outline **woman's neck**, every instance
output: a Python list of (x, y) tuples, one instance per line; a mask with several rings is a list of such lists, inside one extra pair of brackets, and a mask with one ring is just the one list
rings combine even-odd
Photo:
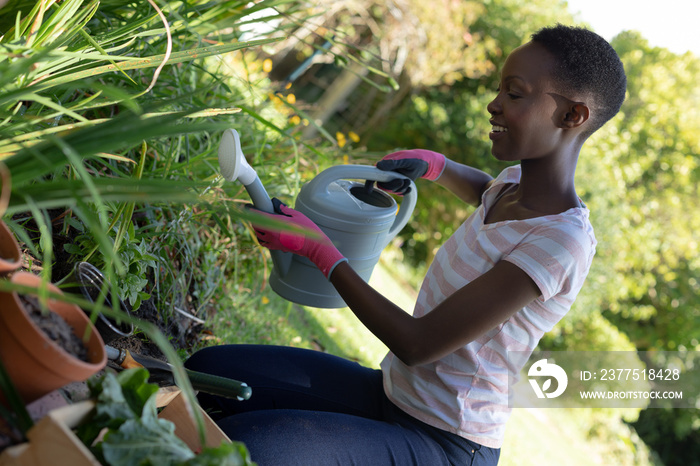
[(515, 194), (519, 202), (529, 209), (547, 214), (558, 213), (580, 205), (576, 191), (574, 179), (576, 163), (565, 162), (553, 163), (551, 159), (539, 159), (537, 160), (522, 160), (521, 165), (521, 180)]

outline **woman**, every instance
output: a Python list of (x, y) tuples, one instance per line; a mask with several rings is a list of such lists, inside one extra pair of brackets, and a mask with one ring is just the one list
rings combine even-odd
[[(497, 464), (508, 417), (508, 377), (518, 373), (525, 361), (508, 359), (508, 351), (531, 353), (544, 333), (549, 330), (568, 312), (588, 273), (596, 244), (587, 209), (575, 192), (574, 176), (580, 149), (588, 137), (619, 111), (625, 95), (626, 78), (619, 57), (605, 40), (588, 30), (558, 25), (538, 31), (528, 43), (511, 52), (503, 67), (498, 93), (487, 109), (491, 116), (492, 155), (500, 160), (518, 162), (495, 177), (434, 152), (418, 149), (391, 153), (376, 165), (380, 168), (435, 181), (478, 208), (437, 252), (421, 288), (413, 315), (407, 314), (367, 284), (354, 271), (329, 239), (304, 215), (276, 202), (277, 218), (317, 233), (313, 238), (255, 227), (261, 245), (309, 257), (332, 283), (352, 311), (390, 350), (378, 372), (329, 355), (289, 348), (249, 346), (208, 347), (193, 356), (187, 365), (192, 368), (248, 381), (255, 394), (249, 403), (234, 403), (203, 395), (200, 402), (218, 413), (218, 422), (231, 438), (245, 442), (258, 464), (357, 464), (380, 465)], [(401, 193), (407, 188), (399, 179), (381, 187)]]

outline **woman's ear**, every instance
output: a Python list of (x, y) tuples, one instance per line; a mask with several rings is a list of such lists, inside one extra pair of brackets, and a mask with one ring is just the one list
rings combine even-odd
[(590, 110), (585, 102), (572, 100), (558, 93), (548, 93), (555, 101), (557, 105), (557, 110), (554, 116), (557, 126), (564, 129), (574, 129), (579, 127), (585, 123), (590, 117)]
[(590, 115), (589, 107), (582, 102), (570, 102), (564, 116), (562, 123), (563, 127), (571, 129), (579, 127), (589, 119)]

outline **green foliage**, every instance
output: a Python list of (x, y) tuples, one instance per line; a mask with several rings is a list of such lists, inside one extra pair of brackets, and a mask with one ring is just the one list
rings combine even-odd
[[(313, 347), (318, 338), (307, 336), (308, 315), (274, 297), (265, 283), (269, 272), (268, 254), (255, 243), (239, 204), (249, 201), (241, 185), (219, 179), (216, 152), (219, 132), (233, 126), (242, 134), (244, 151), (270, 193), (291, 203), (302, 184), (328, 165), (367, 159), (367, 151), (332, 147), (336, 140), (321, 127), (322, 143), (298, 140), (308, 108), (292, 99), (294, 89), (278, 94), (259, 57), (269, 43), (297, 31), (314, 12), (296, 0), (156, 2), (168, 18), (167, 29), (149, 2), (54, 0), (10, 0), (0, 13), (0, 162), (10, 170), (13, 191), (5, 215), (47, 280), (58, 274), (47, 265), (63, 252), (54, 241), (58, 235), (76, 239), (66, 245), (72, 261), (88, 259), (103, 267), (110, 283), (136, 303), (150, 293), (164, 315), (181, 306), (214, 324), (221, 341), (281, 343)], [(613, 41), (629, 72), (629, 97), (621, 113), (585, 144), (576, 180), (581, 197), (589, 205), (599, 244), (591, 274), (572, 312), (541, 344), (547, 349), (698, 349), (699, 312), (700, 218), (697, 214), (700, 108), (698, 59), (650, 47), (638, 34), (625, 33)], [(398, 147), (426, 147), (494, 174), (505, 167), (489, 156), (487, 103), (493, 98), (500, 66), (508, 52), (523, 43), (539, 26), (573, 22), (562, 1), (489, 0), (481, 2), (451, 2), (446, 9), (410, 0), (407, 11), (421, 23), (414, 30), (426, 35), (421, 47), (406, 48), (413, 88), (390, 118), (362, 135), (373, 158)], [(434, 185), (419, 181), (420, 209), (396, 243), (402, 248), (392, 253), (419, 269), (411, 274), (419, 277), (436, 249), (471, 212)], [(355, 18), (338, 26), (333, 52), (337, 65), (348, 68), (363, 60), (372, 64), (371, 72), (386, 82), (375, 89), (392, 87), (391, 77), (377, 41), (367, 36), (367, 50), (356, 50), (350, 40)], [(383, 4), (372, 7), (371, 25), (392, 21), (390, 39), (399, 41), (407, 23), (389, 17)], [(697, 421), (679, 415), (674, 433), (694, 438)], [(254, 18), (245, 16), (269, 7), (281, 13)], [(254, 26), (270, 26), (271, 33), (256, 37)], [(307, 57), (316, 48), (308, 43)]]
[[(249, 14), (275, 5), (289, 14), (299, 5), (285, 0), (265, 0), (254, 4), (237, 1), (153, 2), (165, 12), (169, 23), (164, 24), (150, 2), (64, 0), (35, 2), (13, 0), (3, 7), (0, 22), (0, 158), (3, 193), (0, 212), (26, 246), (28, 262), (49, 281), (62, 277), (71, 261), (87, 260), (101, 265), (113, 292), (129, 296), (135, 304), (148, 293), (157, 296), (159, 308), (171, 313), (174, 307), (189, 308), (193, 296), (202, 299), (191, 306), (206, 313), (216, 286), (225, 279), (225, 271), (236, 266), (222, 244), (234, 236), (232, 225), (245, 216), (237, 207), (240, 186), (221, 186), (216, 159), (218, 135), (224, 128), (235, 126), (245, 135), (246, 149), (260, 157), (266, 144), (285, 154), (286, 162), (266, 162), (272, 171), (296, 170), (300, 155), (293, 138), (281, 130), (270, 137), (268, 120), (248, 117), (272, 106), (269, 101), (255, 101), (248, 77), (256, 71), (238, 68), (247, 50), (278, 40), (280, 30), (273, 28), (266, 36), (246, 41), (243, 23), (250, 28), (270, 18), (245, 18)], [(154, 325), (139, 321), (135, 323), (172, 361), (178, 384), (192, 400), (192, 391), (175, 351)], [(198, 264), (218, 269), (220, 274), (196, 269)], [(242, 250), (256, 247), (248, 236)], [(285, 177), (285, 186), (293, 186), (295, 177)], [(261, 266), (263, 258), (255, 253), (253, 263)], [(11, 187), (9, 201), (3, 194)], [(71, 255), (64, 254), (63, 242)], [(245, 106), (245, 114), (236, 105)]]
[(116, 375), (109, 373), (100, 378), (93, 378), (89, 380), (90, 393), (97, 401), (95, 413), (90, 423), (86, 423), (80, 426), (78, 433), (79, 438), (87, 445), (92, 445), (97, 438), (103, 428), (117, 428), (127, 420), (139, 418), (147, 402), (157, 391), (157, 385), (147, 383), (148, 375), (147, 371), (143, 369), (123, 371)]
[[(186, 86), (154, 87), (151, 95), (144, 96), (141, 70), (192, 60), (260, 44), (240, 42), (186, 50), (172, 54), (152, 54), (154, 49), (165, 46), (155, 13), (151, 8), (126, 9), (108, 4), (110, 19), (105, 21), (104, 11), (96, 15), (98, 4), (71, 0), (59, 3), (41, 1), (27, 15), (21, 2), (11, 2), (3, 11), (19, 21), (7, 29), (0, 42), (0, 73), (3, 77), (0, 98), (1, 133), (0, 156), (11, 173), (12, 193), (8, 213), (15, 214), (29, 210), (69, 208), (75, 225), (78, 220), (83, 224), (83, 233), (92, 236), (105, 261), (125, 273), (120, 258), (130, 253), (119, 254), (122, 233), (112, 242), (108, 237), (107, 202), (195, 202), (200, 191), (210, 185), (186, 172), (175, 173), (172, 169), (179, 155), (169, 149), (173, 136), (188, 144), (196, 140), (186, 134), (222, 130), (224, 125), (214, 123), (212, 117), (232, 113), (225, 109), (200, 113), (206, 92), (213, 86), (197, 78), (202, 86), (198, 92), (186, 94)], [(138, 151), (144, 140), (154, 141), (149, 156), (161, 159), (165, 171), (152, 171), (143, 177), (143, 164), (132, 165), (147, 154)], [(198, 32), (185, 21), (179, 21), (169, 28), (170, 35)], [(233, 10), (241, 16), (242, 10), (237, 2), (227, 2), (214, 8), (220, 13)], [(181, 4), (170, 13), (194, 19), (196, 10)], [(176, 73), (162, 76), (162, 84), (169, 85)], [(132, 203), (130, 210), (120, 206), (117, 212), (134, 214)], [(141, 103), (150, 107), (151, 113), (145, 112), (137, 99), (142, 96)], [(130, 226), (132, 218), (122, 218), (121, 226)], [(199, 122), (183, 120), (184, 116), (198, 116)], [(230, 33), (217, 39), (230, 39), (235, 36)], [(167, 108), (163, 108), (164, 96), (168, 97)], [(202, 16), (209, 17), (213, 11), (209, 10)], [(51, 248), (50, 239), (43, 242)], [(191, 145), (196, 150), (202, 146)]]
[(551, 331), (543, 336), (539, 346), (542, 350), (561, 351), (635, 351), (636, 349), (629, 337), (598, 312), (589, 312), (585, 314), (575, 312), (571, 315), (567, 316)]
[(621, 114), (594, 136), (582, 153), (579, 176), (589, 204), (599, 243), (597, 255), (585, 298), (594, 309), (599, 309), (642, 350), (657, 349), (662, 350), (697, 349), (700, 324), (698, 270), (700, 216), (687, 207), (698, 203), (697, 183), (700, 172), (698, 165), (700, 116), (692, 102), (700, 102), (700, 92), (695, 84), (700, 73), (700, 61), (692, 55), (676, 56), (664, 49), (652, 48), (637, 33), (625, 33), (613, 41), (629, 74), (629, 95)]
[(126, 266), (128, 273), (123, 282), (123, 286), (120, 292), (120, 296), (129, 301), (134, 309), (137, 309), (140, 305), (141, 300), (148, 299), (150, 295), (142, 291), (148, 283), (147, 277), (152, 275), (152, 272), (157, 266), (158, 257), (148, 252), (148, 246), (143, 238), (138, 244), (134, 241), (128, 241), (127, 237), (127, 241), (120, 251), (120, 257), (122, 261)]
[[(252, 465), (247, 450), (242, 444), (234, 442), (215, 448), (206, 448), (197, 456), (186, 444), (175, 435), (175, 425), (170, 421), (158, 418), (156, 404), (157, 385), (147, 383), (149, 375), (146, 370), (142, 368), (125, 370), (116, 375), (109, 373), (100, 378), (90, 380), (90, 388), (92, 395), (97, 401), (95, 412), (89, 423), (84, 424), (79, 428), (78, 435), (85, 445), (89, 446), (101, 463), (116, 466), (120, 465), (149, 464), (189, 466), (202, 465)], [(107, 428), (102, 438), (95, 443), (97, 435)]]
[[(148, 299), (151, 295), (143, 291), (149, 283), (147, 277), (152, 276), (161, 260), (159, 256), (152, 254), (145, 238), (136, 238), (133, 226), (130, 233), (126, 233), (118, 250), (119, 261), (124, 265), (123, 272), (116, 274), (118, 282), (118, 294), (123, 300), (128, 302), (133, 310), (138, 310), (143, 299)], [(65, 250), (73, 256), (82, 257), (87, 261), (98, 246), (94, 242), (93, 236), (85, 232), (83, 223), (73, 222), (71, 226), (80, 233), (73, 237), (73, 242), (65, 245)], [(99, 269), (105, 269), (108, 267), (102, 256), (92, 260), (93, 264)], [(114, 243), (118, 232), (116, 227), (109, 231), (109, 239)]]
[(6, 435), (11, 435), (13, 429), (17, 431), (19, 436), (24, 439), (26, 434), (33, 425), (33, 422), (28, 412), (20, 395), (13, 384), (5, 367), (0, 359), (0, 392), (5, 397), (4, 404), (0, 402), (0, 414), (5, 422), (7, 429)]
[(696, 464), (700, 454), (700, 430), (696, 427), (700, 422), (700, 417), (697, 410), (689, 409), (648, 409), (641, 413), (638, 420), (632, 424), (644, 442), (656, 451), (665, 466), (682, 466)]
[[(79, 0), (35, 2), (14, 1), (3, 7), (0, 46), (0, 158), (11, 174), (12, 192), (7, 212), (8, 222), (34, 253), (42, 253), (45, 262), (62, 255), (60, 248), (54, 251), (53, 236), (61, 234), (74, 240), (65, 246), (75, 260), (90, 260), (103, 268), (108, 277), (135, 306), (151, 291), (149, 280), (170, 294), (161, 296), (164, 308), (181, 303), (190, 286), (191, 265), (203, 254), (208, 265), (217, 265), (210, 250), (179, 233), (184, 229), (198, 237), (224, 217), (239, 217), (237, 209), (219, 205), (192, 215), (190, 206), (222, 195), (216, 162), (216, 134), (231, 125), (230, 116), (241, 111), (231, 104), (242, 103), (249, 114), (258, 114), (269, 103), (251, 101), (252, 89), (227, 68), (232, 53), (278, 40), (267, 37), (246, 42), (243, 28), (233, 27), (238, 21), (250, 27), (270, 20), (244, 18), (251, 13), (275, 6), (288, 13), (294, 11), (295, 2), (266, 0), (252, 5), (238, 1), (169, 3), (163, 7), (170, 21), (166, 29), (152, 6), (145, 2), (135, 6), (116, 1), (86, 2)], [(38, 249), (32, 244), (35, 238), (25, 234), (40, 218), (44, 226)], [(243, 134), (252, 134), (257, 122), (251, 119), (236, 124)], [(272, 142), (263, 130), (260, 139), (247, 140), (247, 149)], [(52, 271), (61, 278), (55, 267), (44, 267), (44, 275), (51, 280)], [(200, 294), (203, 300), (211, 296), (213, 283), (205, 282), (208, 291)], [(283, 131), (274, 136), (284, 144), (288, 137)], [(201, 278), (213, 278), (208, 269)]]

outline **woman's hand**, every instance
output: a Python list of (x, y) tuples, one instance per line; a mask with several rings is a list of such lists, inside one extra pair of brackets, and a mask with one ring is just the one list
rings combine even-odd
[[(468, 204), (476, 205), (480, 203), (482, 194), (489, 185), (493, 178), (485, 172), (469, 166), (458, 163), (446, 158), (443, 154), (423, 149), (412, 149), (395, 152), (387, 155), (376, 164), (377, 168), (387, 171), (395, 171), (415, 181), (418, 177), (434, 181), (446, 188)], [(397, 178), (386, 182), (377, 182), (378, 188), (401, 195), (407, 194), (410, 189), (410, 182), (404, 178)]]
[(326, 278), (340, 262), (347, 261), (328, 237), (316, 224), (303, 214), (288, 207), (274, 197), (273, 204), (276, 214), (270, 214), (260, 211), (259, 213), (289, 225), (293, 231), (273, 229), (252, 223), (259, 243), (269, 249), (297, 254), (308, 258), (319, 268)]
[[(438, 179), (442, 173), (445, 167), (446, 159), (444, 155), (436, 152), (422, 149), (414, 149), (395, 152), (387, 155), (376, 164), (377, 168), (387, 171), (393, 171), (403, 175), (414, 181), (419, 178), (422, 178), (434, 181)], [(401, 195), (407, 194), (410, 190), (410, 184), (408, 180), (396, 178), (387, 182), (378, 182), (377, 185), (382, 189)]]

